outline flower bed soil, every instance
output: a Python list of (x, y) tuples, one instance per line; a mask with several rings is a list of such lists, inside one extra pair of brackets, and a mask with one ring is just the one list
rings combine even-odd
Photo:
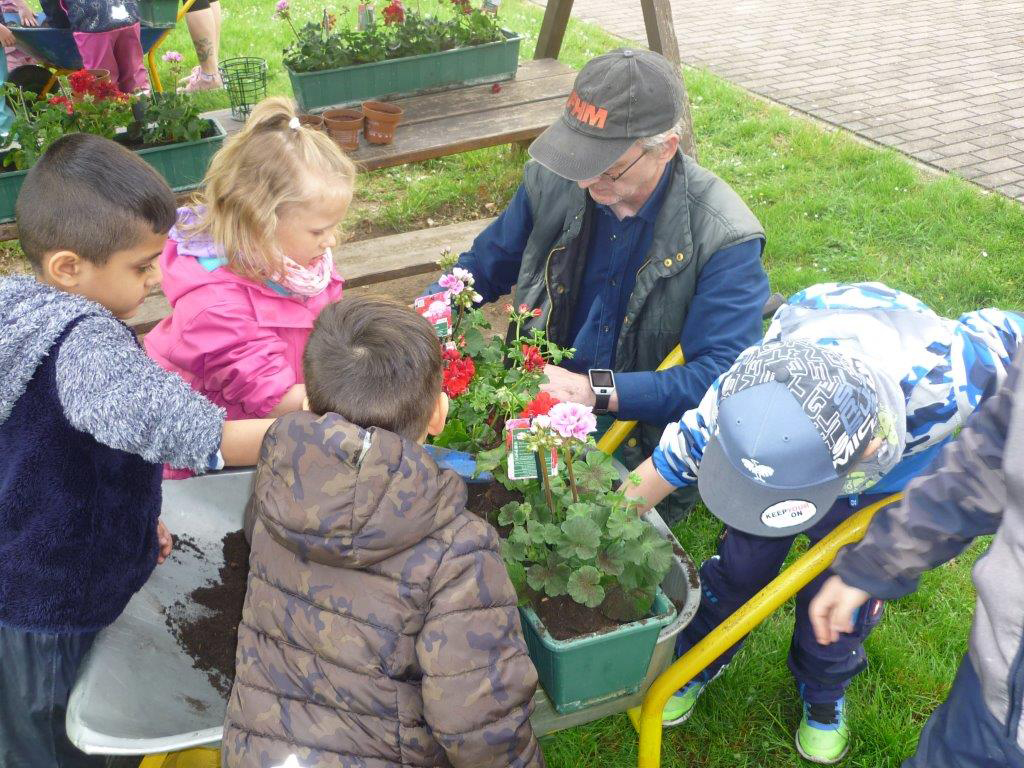
[[(530, 590), (529, 603), (543, 623), (546, 630), (555, 640), (566, 640), (617, 629), (621, 624), (608, 618), (598, 611), (579, 604), (566, 595), (551, 598)], [(523, 501), (520, 493), (507, 489), (499, 482), (468, 484), (467, 510), (491, 523), (503, 538), (508, 533), (494, 522), (501, 507), (512, 501)]]
[[(249, 554), (250, 549), (241, 530), (224, 535), (222, 541), (224, 562), (219, 572), (220, 582), (211, 582), (194, 590), (184, 599), (174, 603), (166, 612), (166, 623), (185, 652), (192, 658), (194, 668), (206, 672), (211, 684), (226, 697), (230, 692), (235, 670), (235, 653), (237, 642), (237, 628), (240, 622), (247, 583)], [(187, 536), (177, 536), (176, 548), (201, 552)], [(198, 615), (195, 609), (196, 605), (205, 609)]]

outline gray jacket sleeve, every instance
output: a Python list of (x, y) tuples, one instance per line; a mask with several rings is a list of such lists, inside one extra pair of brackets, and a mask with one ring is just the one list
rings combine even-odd
[(56, 363), (58, 396), (71, 425), (109, 447), (136, 454), (149, 461), (202, 472), (207, 469), (210, 457), (219, 450), (225, 413), (192, 389), (180, 376), (164, 370), (147, 356), (124, 325), (105, 317), (92, 317), (79, 322), (69, 333), (61, 347)]
[(913, 592), (922, 573), (951, 559), (964, 550), (976, 536), (994, 533), (1000, 525), (1007, 498), (1007, 488), (1003, 465), (1003, 455), (1014, 399), (1018, 398), (1024, 354), (1018, 354), (1003, 385), (969, 420), (958, 438), (945, 447), (930, 472), (911, 483), (903, 502), (878, 512), (870, 525), (863, 541), (842, 551), (832, 568), (847, 584), (861, 589), (878, 598), (891, 599)]

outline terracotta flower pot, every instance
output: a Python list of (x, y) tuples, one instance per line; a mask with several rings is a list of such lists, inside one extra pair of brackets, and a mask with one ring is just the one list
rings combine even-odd
[(367, 141), (374, 144), (390, 144), (394, 138), (395, 129), (402, 119), (403, 109), (391, 103), (376, 101), (365, 101), (362, 105), (366, 118), (366, 125), (364, 131)]
[(356, 150), (359, 145), (358, 135), (363, 123), (364, 116), (361, 110), (341, 108), (324, 111), (323, 116), (328, 134), (345, 150)]
[(93, 76), (97, 82), (106, 82), (110, 81), (110, 71), (106, 69), (89, 69), (88, 72), (93, 75)]
[(301, 125), (314, 129), (314, 130), (325, 131), (325, 120), (323, 114), (299, 114), (298, 118)]

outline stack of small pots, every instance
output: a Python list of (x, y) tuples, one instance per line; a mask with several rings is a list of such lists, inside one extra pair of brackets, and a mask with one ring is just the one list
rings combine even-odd
[(384, 145), (392, 143), (396, 128), (402, 118), (403, 110), (399, 107), (390, 103), (375, 101), (366, 101), (358, 108), (338, 108), (326, 110), (321, 114), (304, 114), (299, 117), (301, 124), (319, 130), (324, 130), (344, 149), (350, 151), (358, 150), (359, 145), (359, 133), (361, 129), (368, 143)]

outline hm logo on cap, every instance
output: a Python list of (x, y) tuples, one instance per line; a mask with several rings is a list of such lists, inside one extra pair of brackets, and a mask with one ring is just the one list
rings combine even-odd
[(571, 115), (579, 121), (600, 129), (604, 129), (606, 120), (608, 115), (607, 109), (598, 107), (580, 98), (575, 90), (570, 95), (567, 102), (566, 108)]

